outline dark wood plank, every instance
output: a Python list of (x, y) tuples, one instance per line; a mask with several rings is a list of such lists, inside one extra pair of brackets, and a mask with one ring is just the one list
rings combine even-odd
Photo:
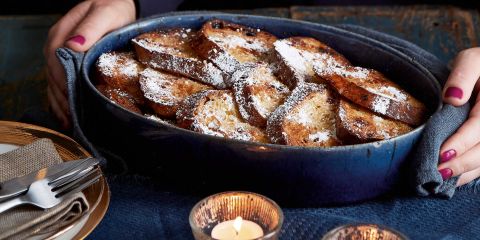
[(46, 107), (47, 103), (46, 98), (46, 77), (45, 64), (42, 51), (43, 45), (46, 39), (49, 27), (58, 19), (58, 16), (47, 15), (49, 16), (22, 16), (0, 17), (0, 119), (9, 120), (17, 120), (28, 107)]
[(471, 47), (478, 46), (480, 37), (479, 12), (475, 10), (462, 9), (449, 6), (399, 6), (391, 7), (387, 6), (371, 7), (360, 6), (350, 7), (306, 7), (296, 6), (291, 8), (291, 15), (293, 19), (297, 19), (327, 24), (356, 24), (394, 35), (412, 42), (431, 52), (445, 62), (450, 62), (460, 50)]

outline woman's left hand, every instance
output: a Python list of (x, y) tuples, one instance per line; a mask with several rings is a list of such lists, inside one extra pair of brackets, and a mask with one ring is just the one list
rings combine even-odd
[(461, 175), (458, 181), (457, 186), (465, 184), (479, 177), (480, 177), (480, 97), (479, 93), (480, 87), (480, 47), (465, 50), (459, 53), (455, 59), (454, 66), (443, 90), (443, 98), (444, 102), (456, 106), (460, 106), (466, 103), (471, 98), (476, 98), (468, 119), (452, 136), (445, 141), (440, 150), (440, 164), (438, 168), (444, 180), (448, 179), (455, 176)]

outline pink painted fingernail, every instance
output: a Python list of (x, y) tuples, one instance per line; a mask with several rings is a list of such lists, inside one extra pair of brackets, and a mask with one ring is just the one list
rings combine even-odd
[(460, 99), (462, 99), (463, 95), (463, 91), (460, 88), (456, 87), (448, 87), (445, 93), (445, 97), (452, 97)]
[(68, 39), (68, 41), (72, 41), (81, 45), (83, 45), (85, 43), (86, 39), (81, 35), (78, 35), (74, 36)]
[(443, 180), (446, 180), (450, 178), (451, 176), (452, 178), (453, 172), (450, 168), (446, 168), (444, 169), (439, 170), (439, 171), (441, 175)]
[(440, 157), (440, 162), (443, 163), (448, 161), (454, 158), (457, 154), (455, 150), (453, 149), (449, 149), (451, 150), (448, 150), (442, 153)]

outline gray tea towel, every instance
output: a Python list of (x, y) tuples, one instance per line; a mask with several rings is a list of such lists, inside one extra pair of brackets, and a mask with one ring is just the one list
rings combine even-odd
[[(442, 143), (458, 129), (468, 117), (470, 109), (470, 104), (468, 103), (461, 107), (456, 107), (445, 104), (441, 110), (431, 117), (425, 128), (421, 139), (414, 153), (413, 158), (412, 167), (416, 171), (412, 171), (414, 184), (419, 195), (426, 196), (433, 195), (450, 198), (454, 194), (458, 177), (454, 177), (444, 181), (437, 169), (439, 162), (439, 153)], [(477, 179), (472, 184), (479, 180)]]
[[(24, 239), (40, 235), (50, 235), (63, 228), (75, 222), (89, 210), (89, 205), (83, 193), (75, 193), (66, 200), (55, 207), (45, 210), (31, 206), (20, 206), (9, 210), (0, 214), (0, 239)], [(0, 155), (0, 182), (24, 175), (61, 162), (63, 162), (56, 150), (54, 145), (50, 139), (40, 139), (30, 144)]]

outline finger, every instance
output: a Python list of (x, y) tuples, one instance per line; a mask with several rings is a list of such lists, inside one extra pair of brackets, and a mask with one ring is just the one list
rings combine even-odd
[(476, 106), (477, 109), (472, 109), (472, 113), (474, 110), (478, 116), (472, 116), (450, 137), (443, 143), (440, 152), (440, 162), (442, 163), (447, 162), (453, 159), (457, 156), (461, 155), (480, 142), (480, 107)]
[(474, 180), (479, 177), (480, 177), (480, 168), (478, 168), (476, 169), (465, 173), (460, 176), (457, 182), (457, 186), (461, 186)]
[(441, 175), (443, 179), (447, 179), (453, 176), (457, 176), (464, 173), (474, 170), (480, 167), (480, 144), (478, 144), (463, 154), (447, 162), (440, 164), (438, 168)]
[(463, 51), (459, 53), (455, 61), (454, 66), (450, 75), (446, 83), (443, 91), (444, 101), (455, 106), (459, 106), (464, 104), (470, 97), (475, 84), (480, 76), (480, 48), (472, 48)]
[[(92, 5), (84, 19), (79, 24), (76, 29), (71, 32), (71, 36), (65, 45), (75, 51), (82, 52), (87, 50), (104, 35), (109, 32), (125, 25), (133, 21), (135, 16), (135, 9), (132, 1), (117, 1), (117, 4), (103, 5)], [(131, 7), (127, 4), (133, 5)]]
[(44, 55), (46, 59), (48, 69), (47, 76), (49, 84), (55, 84), (61, 91), (65, 96), (67, 96), (65, 80), (65, 76), (63, 68), (56, 57), (55, 52), (56, 49), (63, 46), (65, 39), (71, 30), (84, 16), (92, 2), (87, 1), (81, 3), (77, 5), (73, 8), (63, 17), (50, 29), (46, 43), (43, 50)]
[(49, 84), (50, 89), (53, 96), (56, 99), (59, 106), (63, 113), (68, 116), (70, 115), (69, 112), (69, 106), (67, 97), (63, 94), (62, 90), (56, 85), (58, 84)]
[(47, 39), (46, 44), (43, 48), (45, 57), (52, 56), (52, 54), (54, 58), (55, 50), (58, 48), (63, 46), (66, 39), (69, 35), (72, 30), (85, 16), (89, 9), (91, 5), (91, 1), (84, 1), (77, 5), (73, 8), (54, 25), (49, 31)]
[(47, 87), (47, 95), (50, 105), (51, 108), (56, 117), (60, 120), (63, 128), (67, 128), (69, 127), (69, 123), (68, 119), (65, 114), (61, 111), (60, 106), (59, 106), (57, 101), (54, 96), (50, 87)]
[(48, 65), (47, 71), (47, 75), (49, 83), (49, 84), (56, 85), (56, 86), (61, 92), (64, 96), (67, 96), (66, 80), (66, 76), (63, 67), (59, 62), (58, 59), (48, 59), (47, 62), (47, 67)]

